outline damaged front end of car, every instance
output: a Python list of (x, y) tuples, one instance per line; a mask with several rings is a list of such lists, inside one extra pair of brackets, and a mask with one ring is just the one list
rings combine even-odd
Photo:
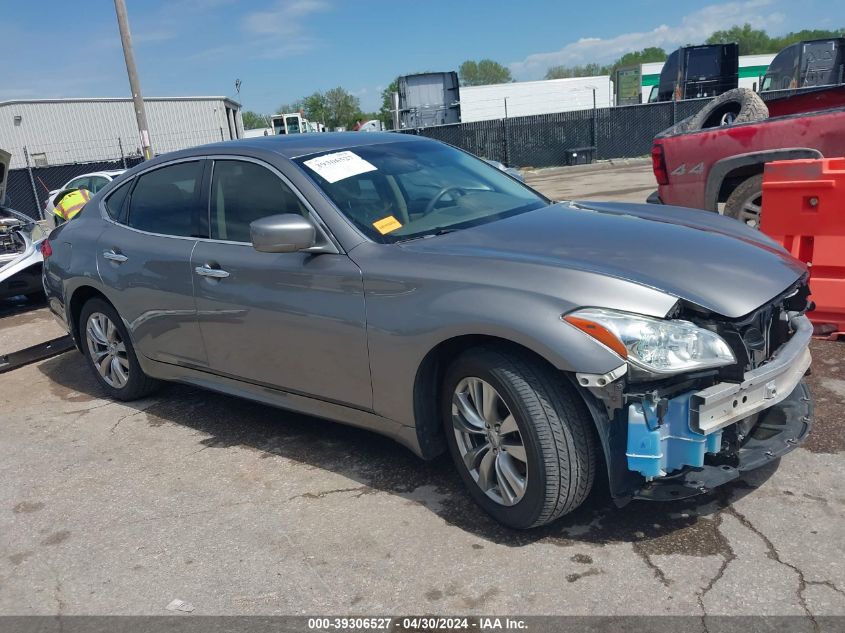
[(40, 247), (45, 235), (43, 228), (33, 219), (5, 206), (6, 188), (12, 154), (0, 149), (0, 300), (20, 295), (31, 297), (44, 295), (41, 278), (43, 259)]
[(40, 247), (45, 235), (44, 230), (33, 220), (24, 215), (7, 208), (0, 206), (0, 300), (20, 295), (31, 297), (43, 294), (41, 278), (43, 259)]
[(802, 377), (809, 371), (812, 327), (805, 314), (812, 306), (805, 277), (782, 294), (744, 317), (728, 320), (681, 299), (663, 321), (604, 310), (581, 310), (563, 317), (624, 357), (626, 362), (607, 375), (575, 374), (598, 428), (608, 462), (609, 483), (613, 497), (621, 504), (635, 498), (662, 500), (686, 498), (706, 492), (791, 451), (807, 437), (813, 421), (812, 400)]

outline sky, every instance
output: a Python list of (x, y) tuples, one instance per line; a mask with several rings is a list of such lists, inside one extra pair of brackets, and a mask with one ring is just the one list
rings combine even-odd
[[(841, 0), (748, 0), (677, 2), (662, 0), (603, 0), (594, 3), (571, 0), (428, 0), (421, 2), (369, 0), (126, 0), (142, 91), (145, 96), (228, 95), (243, 104), (244, 109), (267, 113), (309, 94), (341, 86), (358, 96), (365, 112), (379, 109), (382, 89), (397, 75), (423, 71), (456, 70), (463, 60), (491, 58), (509, 67), (516, 80), (542, 79), (549, 65), (611, 62), (625, 52), (655, 45), (671, 50), (682, 44), (702, 42), (712, 31), (747, 22), (774, 35), (804, 28), (835, 28), (845, 25), (845, 3)], [(0, 38), (7, 61), (0, 71), (0, 100), (73, 97), (114, 97), (130, 95), (112, 0), (1, 0)], [(240, 94), (235, 90), (235, 79), (241, 79)]]

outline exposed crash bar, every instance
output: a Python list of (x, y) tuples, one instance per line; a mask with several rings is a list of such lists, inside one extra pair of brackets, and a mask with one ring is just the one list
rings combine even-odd
[(775, 405), (785, 399), (794, 389), (809, 368), (811, 361), (808, 345), (812, 335), (812, 325), (806, 316), (796, 316), (790, 321), (795, 333), (773, 356), (769, 362), (745, 374), (745, 380), (740, 384), (720, 383), (696, 393), (692, 399), (690, 414), (690, 425), (693, 430), (706, 434), (729, 425), (741, 419)]

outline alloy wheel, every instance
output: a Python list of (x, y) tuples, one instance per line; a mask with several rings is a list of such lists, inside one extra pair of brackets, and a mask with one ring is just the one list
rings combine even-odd
[(762, 192), (755, 192), (749, 196), (742, 204), (739, 210), (737, 219), (749, 226), (749, 227), (759, 229), (762, 203)]
[(129, 377), (129, 361), (126, 346), (117, 328), (108, 316), (99, 312), (94, 312), (89, 316), (86, 326), (86, 339), (91, 360), (95, 368), (104, 381), (112, 387), (119, 389), (127, 384)]
[(527, 488), (528, 472), (526, 449), (514, 416), (505, 402), (493, 386), (480, 378), (466, 377), (459, 382), (455, 389), (452, 400), (452, 423), (458, 449), (464, 465), (476, 483), (486, 495), (501, 505), (510, 506), (517, 504), (524, 496)]

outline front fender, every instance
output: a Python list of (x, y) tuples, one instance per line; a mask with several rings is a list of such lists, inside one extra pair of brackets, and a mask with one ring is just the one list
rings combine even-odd
[(531, 350), (561, 371), (603, 374), (617, 368), (623, 362), (617, 354), (563, 320), (561, 316), (572, 308), (563, 300), (512, 288), (487, 286), (471, 287), (461, 284), (438, 283), (417, 285), (412, 292), (386, 293), (383, 283), (379, 292), (373, 292), (374, 283), (365, 281), (369, 345), (374, 409), (376, 413), (407, 425), (415, 424), (414, 391), (418, 371), (429, 353), (442, 344), (461, 337), (478, 336), (499, 339)]

